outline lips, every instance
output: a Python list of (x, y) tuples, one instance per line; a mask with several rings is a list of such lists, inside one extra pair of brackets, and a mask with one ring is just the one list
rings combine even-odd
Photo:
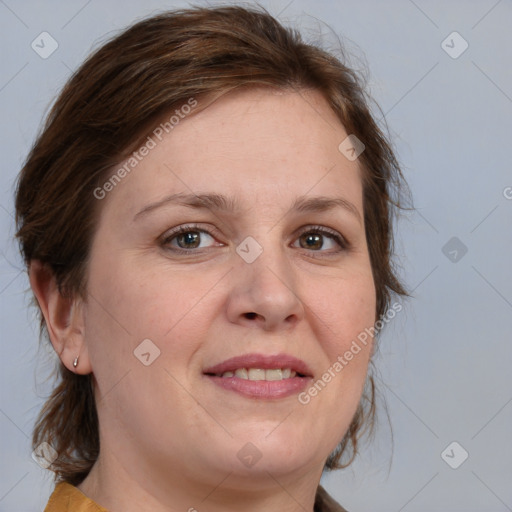
[(255, 399), (277, 399), (296, 394), (304, 390), (313, 377), (311, 370), (303, 361), (292, 356), (284, 354), (273, 356), (258, 354), (248, 354), (232, 358), (204, 370), (203, 374), (213, 383), (222, 389), (237, 393), (243, 396)]

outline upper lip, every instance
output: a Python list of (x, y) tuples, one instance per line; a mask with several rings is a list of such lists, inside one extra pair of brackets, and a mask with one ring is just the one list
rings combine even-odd
[(293, 356), (287, 354), (269, 355), (254, 353), (250, 353), (244, 355), (233, 357), (213, 366), (209, 367), (204, 370), (204, 374), (221, 374), (230, 371), (234, 372), (236, 369), (245, 368), (274, 369), (285, 368), (289, 368), (299, 374), (310, 377), (312, 376), (312, 372), (305, 362)]

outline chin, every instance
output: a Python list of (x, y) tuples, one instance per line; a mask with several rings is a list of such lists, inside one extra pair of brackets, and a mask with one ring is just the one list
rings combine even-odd
[[(243, 477), (249, 475), (253, 478), (259, 476), (265, 479), (269, 479), (269, 474), (276, 477), (280, 475), (288, 475), (298, 472), (306, 472), (321, 465), (330, 453), (327, 447), (319, 440), (312, 439), (311, 432), (290, 432), (290, 429), (278, 432), (279, 428), (274, 423), (272, 428), (266, 428), (252, 436), (247, 434), (237, 437), (226, 452), (230, 454), (222, 461), (227, 464), (225, 471), (231, 471)], [(321, 456), (325, 451), (325, 457)]]

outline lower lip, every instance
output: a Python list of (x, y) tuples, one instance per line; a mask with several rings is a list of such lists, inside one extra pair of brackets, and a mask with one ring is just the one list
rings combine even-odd
[(222, 388), (236, 392), (247, 397), (261, 399), (267, 399), (284, 398), (299, 393), (305, 389), (311, 379), (308, 377), (296, 377), (275, 381), (269, 381), (263, 380), (255, 381), (233, 377), (221, 377), (208, 375), (207, 377), (215, 384)]

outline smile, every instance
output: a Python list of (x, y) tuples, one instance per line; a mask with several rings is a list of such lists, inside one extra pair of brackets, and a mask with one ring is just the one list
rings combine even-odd
[(246, 397), (261, 399), (273, 399), (282, 398), (299, 393), (305, 389), (310, 382), (313, 376), (308, 366), (301, 360), (285, 354), (273, 356), (261, 354), (244, 354), (227, 360), (212, 367), (206, 369), (203, 373), (210, 381), (223, 390), (237, 393)]
[(285, 379), (294, 378), (297, 374), (297, 372), (288, 368), (280, 369), (282, 368), (274, 369), (248, 368), (240, 368), (233, 371), (228, 371), (215, 375), (225, 378), (234, 377), (246, 380), (257, 381), (265, 380), (266, 381), (279, 381)]

